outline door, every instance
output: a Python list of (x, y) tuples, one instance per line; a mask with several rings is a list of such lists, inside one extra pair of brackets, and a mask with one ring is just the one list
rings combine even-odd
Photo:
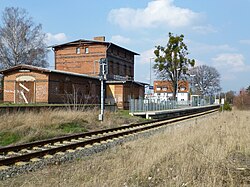
[(15, 102), (18, 103), (26, 103), (26, 104), (30, 103), (34, 103), (35, 99), (34, 93), (35, 83), (34, 81), (16, 81), (15, 90)]

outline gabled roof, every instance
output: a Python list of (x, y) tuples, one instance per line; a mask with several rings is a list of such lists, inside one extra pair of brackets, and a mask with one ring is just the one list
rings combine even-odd
[(24, 64), (19, 64), (21, 65), (17, 65), (6, 69), (0, 71), (1, 74), (5, 74), (12, 71), (19, 70), (25, 70), (25, 69), (38, 71), (45, 72), (50, 72), (50, 70), (45, 68), (35, 66)]
[[(154, 89), (155, 93), (173, 93), (173, 86), (171, 81), (165, 80), (158, 80), (154, 81)], [(186, 88), (185, 90), (181, 90), (179, 89), (178, 93), (185, 93), (189, 92), (189, 82), (186, 80), (179, 80), (178, 83), (178, 87), (182, 87), (182, 86)], [(167, 89), (165, 90), (157, 90), (156, 87), (159, 87), (157, 86), (164, 88), (163, 87)]]
[(76, 76), (88, 78), (95, 79), (99, 79), (99, 77), (95, 77), (84, 74), (68, 72), (66, 71), (56, 70), (52, 70), (45, 68), (29, 65), (23, 64), (21, 64), (4, 70), (1, 70), (0, 73), (4, 75), (4, 74), (17, 70), (29, 70), (38, 71), (44, 73), (53, 73), (64, 74), (72, 76)]
[(76, 40), (74, 41), (61, 44), (49, 46), (49, 47), (53, 48), (64, 47), (62, 46), (78, 45), (82, 43), (87, 44), (101, 44), (109, 46), (113, 45), (113, 46), (123, 49), (132, 53), (135, 55), (140, 55), (137, 53), (122, 47), (110, 42), (102, 41), (92, 40), (78, 39), (80, 40)]

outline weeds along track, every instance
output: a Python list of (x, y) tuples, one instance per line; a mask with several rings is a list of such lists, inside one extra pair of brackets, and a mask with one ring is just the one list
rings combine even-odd
[(156, 120), (109, 129), (66, 136), (23, 144), (19, 145), (0, 148), (0, 180), (14, 176), (24, 172), (41, 168), (49, 164), (57, 164), (61, 162), (72, 160), (83, 156), (87, 156), (114, 146), (123, 142), (123, 138), (128, 140), (140, 133), (146, 133), (161, 127), (168, 126), (174, 123), (216, 112), (218, 111), (218, 108), (210, 107), (199, 111), (197, 110), (188, 112), (181, 116), (176, 116), (168, 119)]

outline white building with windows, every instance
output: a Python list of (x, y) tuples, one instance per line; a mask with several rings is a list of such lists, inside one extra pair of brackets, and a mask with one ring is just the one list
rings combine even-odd
[[(154, 81), (154, 91), (153, 98), (154, 100), (162, 102), (163, 101), (167, 101), (173, 98), (173, 87), (171, 81)], [(181, 103), (181, 102), (185, 103), (189, 102), (189, 97), (190, 99), (189, 92), (189, 85), (188, 81), (187, 81), (182, 80), (178, 81), (178, 88), (177, 97), (177, 101)]]

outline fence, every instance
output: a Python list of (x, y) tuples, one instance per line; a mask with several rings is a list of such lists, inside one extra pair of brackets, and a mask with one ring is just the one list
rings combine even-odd
[(181, 108), (184, 108), (196, 106), (203, 106), (208, 105), (211, 103), (204, 99), (200, 99), (197, 103), (197, 101), (180, 101), (166, 100), (163, 101), (151, 99), (131, 99), (129, 105), (129, 109), (130, 113), (139, 112), (154, 111), (165, 110)]

